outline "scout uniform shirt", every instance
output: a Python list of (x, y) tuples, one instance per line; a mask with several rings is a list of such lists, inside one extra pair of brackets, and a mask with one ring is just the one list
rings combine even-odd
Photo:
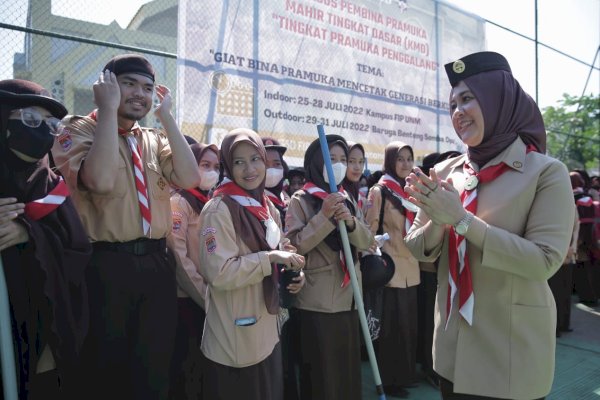
[[(229, 209), (221, 197), (215, 197), (206, 204), (201, 212), (200, 255), (199, 271), (210, 286), (206, 300), (206, 321), (201, 346), (202, 353), (209, 359), (223, 365), (240, 368), (257, 364), (271, 355), (275, 346), (280, 341), (277, 326), (277, 315), (269, 314), (265, 305), (262, 280), (273, 272), (267, 251), (252, 252), (244, 242), (233, 223)], [(278, 226), (280, 217), (273, 204), (268, 200), (269, 211)]]
[[(79, 179), (79, 171), (92, 145), (95, 135), (96, 121), (86, 116), (68, 116), (63, 119), (64, 128), (52, 147), (52, 154), (56, 165), (67, 182), (74, 202), (91, 241), (123, 242), (137, 239), (145, 236), (143, 232), (134, 175), (131, 151), (124, 136), (119, 138), (119, 162), (117, 176), (113, 190), (106, 194), (98, 194), (87, 189)], [(149, 238), (157, 239), (165, 238), (171, 229), (170, 188), (169, 184), (173, 170), (171, 150), (167, 139), (161, 131), (148, 128), (141, 128), (143, 134), (136, 136), (140, 148), (152, 218)]]
[(176, 260), (176, 274), (178, 286), (177, 290), (178, 298), (191, 297), (200, 307), (205, 308), (205, 298), (207, 287), (203, 277), (198, 273), (200, 241), (200, 227), (201, 223), (200, 216), (193, 208), (186, 199), (178, 193), (174, 193), (171, 198), (172, 217), (173, 223), (172, 231), (167, 238), (167, 245), (174, 253)]
[[(304, 271), (306, 280), (304, 287), (296, 296), (295, 307), (303, 310), (328, 313), (334, 313), (352, 310), (353, 304), (353, 291), (351, 285), (341, 287), (344, 277), (340, 259), (340, 252), (331, 249), (325, 239), (337, 226), (322, 213), (313, 209), (313, 202), (307, 201), (309, 194), (303, 190), (299, 190), (292, 197), (286, 215), (286, 236), (297, 249), (298, 254), (304, 255), (306, 259)], [(348, 231), (349, 243), (359, 249), (364, 249), (369, 247), (373, 241), (373, 236), (363, 219), (362, 212), (358, 209), (354, 218), (355, 226), (354, 231)], [(362, 284), (360, 268), (357, 260), (355, 266), (358, 282)], [(356, 208), (356, 202), (350, 196), (350, 200)]]
[[(439, 245), (426, 254), (422, 229), (429, 222), (425, 213), (419, 211), (405, 241), (408, 247), (420, 261), (434, 261), (439, 256), (433, 356), (435, 372), (454, 383), (454, 390), (459, 393), (516, 399), (536, 399), (547, 395), (550, 391), (554, 373), (554, 360), (556, 316), (555, 302), (546, 280), (561, 266), (570, 240), (573, 221), (572, 194), (566, 167), (559, 161), (535, 152), (526, 153), (526, 146), (519, 137), (506, 149), (485, 165), (490, 166), (505, 162), (511, 169), (478, 188), (478, 218), (474, 219), (469, 228), (469, 236), (478, 239), (477, 243), (467, 242), (467, 250), (470, 262), (475, 301), (473, 315), (473, 325), (469, 326), (457, 312), (458, 302), (454, 305), (447, 329), (445, 329), (448, 282), (448, 229)], [(467, 159), (465, 155), (437, 164), (435, 170), (440, 179), (447, 180), (450, 176), (458, 192), (462, 192), (466, 178), (462, 168)]]

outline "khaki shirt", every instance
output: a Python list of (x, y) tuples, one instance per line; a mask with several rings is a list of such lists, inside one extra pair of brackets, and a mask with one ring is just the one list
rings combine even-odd
[[(52, 151), (55, 164), (65, 179), (78, 212), (91, 241), (124, 242), (144, 237), (134, 176), (132, 157), (128, 143), (124, 137), (119, 137), (119, 165), (118, 175), (112, 192), (105, 194), (94, 193), (86, 188), (79, 178), (79, 172), (94, 140), (96, 121), (86, 116), (67, 116), (62, 120), (65, 127), (62, 134), (55, 141)], [(142, 135), (138, 137), (149, 196), (149, 203), (152, 216), (150, 238), (164, 238), (171, 231), (170, 186), (173, 169), (171, 151), (167, 138), (159, 130), (142, 128)]]
[[(337, 227), (320, 212), (316, 212), (305, 199), (311, 195), (300, 189), (292, 197), (286, 215), (286, 236), (297, 249), (298, 253), (306, 257), (304, 272), (306, 280), (304, 287), (296, 296), (296, 308), (312, 311), (332, 313), (352, 310), (353, 290), (351, 284), (343, 288), (341, 286), (344, 276), (340, 261), (340, 255), (338, 251), (333, 251), (323, 240)], [(362, 213), (359, 209), (355, 218), (355, 229), (348, 233), (349, 242), (358, 249), (367, 249), (373, 241), (373, 237), (367, 225), (363, 221)], [(357, 260), (355, 267), (359, 284), (361, 284), (361, 275)]]
[[(385, 242), (381, 250), (387, 253), (394, 260), (395, 270), (393, 277), (386, 286), (397, 288), (405, 288), (415, 286), (420, 283), (420, 274), (418, 262), (407, 247), (404, 242), (405, 216), (386, 198), (384, 205), (383, 222), (382, 227), (384, 233), (388, 233), (390, 239)], [(369, 190), (368, 207), (365, 219), (372, 233), (376, 235), (379, 225), (380, 213), (382, 201), (382, 196), (381, 187), (374, 186)]]
[(171, 198), (172, 220), (173, 220), (172, 231), (167, 237), (167, 245), (174, 253), (176, 260), (176, 275), (178, 286), (178, 297), (190, 297), (199, 305), (204, 309), (207, 286), (203, 278), (198, 271), (200, 242), (200, 214), (196, 213), (187, 200), (178, 193), (174, 192)]
[[(550, 392), (554, 375), (556, 312), (555, 303), (547, 281), (558, 269), (564, 259), (571, 237), (575, 209), (567, 169), (561, 162), (536, 152), (527, 153), (522, 139), (518, 139), (486, 165), (494, 165), (504, 161), (511, 169), (478, 189), (478, 210), (468, 232), (467, 251), (470, 262), (474, 295), (473, 325), (469, 326), (457, 313), (457, 303), (454, 304), (449, 324), (445, 330), (448, 281), (448, 229), (439, 245), (426, 255), (422, 231), (429, 220), (422, 210), (418, 212), (414, 224), (405, 239), (407, 246), (420, 261), (432, 261), (439, 257), (433, 355), (435, 372), (454, 383), (455, 392), (500, 398), (529, 399), (544, 397)], [(466, 155), (439, 164), (434, 168), (441, 179), (451, 178), (459, 193), (463, 191), (465, 176), (463, 169)]]
[[(227, 206), (219, 196), (210, 200), (204, 207), (201, 214), (199, 273), (205, 277), (209, 287), (206, 303), (206, 321), (201, 346), (202, 353), (212, 361), (224, 365), (239, 368), (255, 365), (268, 357), (279, 340), (277, 325), (277, 315), (269, 314), (265, 305), (262, 282), (264, 278), (271, 275), (272, 270), (267, 251), (252, 253), (243, 241), (232, 222), (231, 215)], [(253, 318), (257, 322), (248, 326), (238, 326), (235, 321), (243, 318)], [(269, 209), (272, 217), (279, 224), (279, 213), (269, 200)]]

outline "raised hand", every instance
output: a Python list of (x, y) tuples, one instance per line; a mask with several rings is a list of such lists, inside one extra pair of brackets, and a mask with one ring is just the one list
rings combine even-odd
[(121, 97), (120, 87), (115, 74), (108, 70), (106, 70), (100, 74), (99, 78), (93, 85), (94, 101), (99, 109), (114, 110), (116, 111), (119, 108)]
[(158, 84), (155, 88), (159, 101), (159, 103), (155, 110), (155, 114), (158, 118), (162, 118), (170, 114), (172, 106), (172, 100), (171, 93), (168, 87)]

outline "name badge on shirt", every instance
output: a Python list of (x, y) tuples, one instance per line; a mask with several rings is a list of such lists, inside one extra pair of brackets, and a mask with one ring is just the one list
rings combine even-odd
[(477, 177), (478, 176), (472, 175), (468, 177), (465, 184), (465, 189), (470, 191), (471, 190), (475, 189), (478, 185), (479, 181)]

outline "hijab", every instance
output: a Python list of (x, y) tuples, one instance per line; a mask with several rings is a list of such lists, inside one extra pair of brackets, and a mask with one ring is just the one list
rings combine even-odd
[[(304, 159), (305, 179), (311, 182), (328, 193), (331, 193), (329, 183), (326, 182), (323, 174), (324, 166), (324, 161), (321, 149), (320, 140), (316, 138), (309, 146), (306, 151)], [(338, 145), (342, 147), (347, 158), (348, 154), (348, 146), (346, 140), (341, 136), (331, 134), (333, 135), (325, 135), (330, 150), (334, 145)]]
[[(220, 156), (221, 174), (235, 182), (233, 176), (233, 153), (236, 146), (243, 142), (247, 143), (254, 147), (258, 152), (266, 166), (266, 150), (259, 135), (255, 132), (249, 129), (243, 128), (238, 128), (229, 132), (224, 138), (221, 144)], [(253, 190), (247, 191), (250, 196), (259, 202), (262, 203), (265, 185), (265, 176), (263, 179), (259, 187)]]
[[(223, 200), (230, 212), (233, 225), (239, 233), (241, 239), (253, 253), (272, 250), (266, 240), (266, 226), (243, 206), (229, 196), (223, 195)], [(225, 136), (221, 144), (220, 156), (222, 175), (228, 178), (237, 185), (241, 187), (233, 178), (233, 153), (236, 146), (242, 143), (248, 143), (256, 149), (266, 165), (266, 151), (261, 139), (254, 131), (244, 128), (239, 128), (231, 131)], [(277, 289), (278, 277), (276, 266), (272, 274), (263, 278), (263, 294), (266, 308), (270, 314), (277, 314), (279, 307), (279, 298)], [(263, 205), (266, 173), (259, 187), (250, 191), (243, 189), (251, 197)], [(266, 202), (268, 209), (270, 202)]]
[[(352, 182), (345, 177), (343, 181), (342, 180), (342, 185), (347, 192), (352, 195), (352, 197), (358, 202), (359, 186), (359, 182)], [(365, 156), (365, 151), (364, 146), (358, 143), (349, 142), (348, 154), (348, 158), (352, 150), (359, 149), (362, 153), (364, 159)]]
[(546, 133), (541, 113), (534, 100), (523, 90), (518, 82), (509, 71), (501, 70), (493, 70), (479, 73), (465, 78), (464, 82), (474, 95), (479, 103), (484, 121), (484, 136), (482, 141), (479, 145), (466, 149), (470, 160), (482, 167), (520, 137), (526, 145), (533, 145), (541, 154), (546, 152)]
[[(217, 146), (213, 144), (206, 144), (194, 143), (189, 146), (195, 158), (197, 166), (199, 164), (204, 154), (208, 151), (213, 151), (218, 157), (219, 151)], [(196, 213), (200, 213), (205, 203), (188, 191), (187, 190), (179, 189), (178, 192), (190, 205)], [(201, 190), (198, 186), (196, 190), (205, 195), (207, 195), (208, 191)]]
[[(317, 139), (309, 145), (305, 154), (304, 165), (306, 181), (311, 182), (321, 189), (328, 193), (331, 193), (330, 186), (325, 180), (323, 175), (324, 165), (324, 161), (321, 149), (320, 140)], [(340, 251), (342, 248), (342, 244), (336, 227), (323, 241), (334, 251)], [(342, 146), (347, 158), (348, 154), (348, 148), (346, 140), (342, 136), (336, 135), (325, 135), (330, 150), (335, 145)], [(322, 205), (322, 201), (316, 197), (306, 193), (305, 198), (312, 204), (314, 209), (318, 212)], [(356, 215), (354, 204), (350, 201), (346, 199), (346, 203), (352, 215)], [(356, 257), (355, 248), (351, 246), (353, 257)]]
[[(410, 152), (414, 160), (414, 155), (412, 147), (401, 141), (392, 141), (386, 145), (385, 149), (384, 158), (383, 173), (393, 177), (399, 184), (402, 189), (405, 185), (405, 179), (398, 176), (396, 172), (396, 166), (399, 154), (402, 149), (407, 148)], [(382, 187), (382, 195), (387, 197), (385, 198), (391, 201), (392, 205), (403, 214), (405, 214), (405, 209), (400, 200), (395, 196), (388, 193), (388, 189)]]

